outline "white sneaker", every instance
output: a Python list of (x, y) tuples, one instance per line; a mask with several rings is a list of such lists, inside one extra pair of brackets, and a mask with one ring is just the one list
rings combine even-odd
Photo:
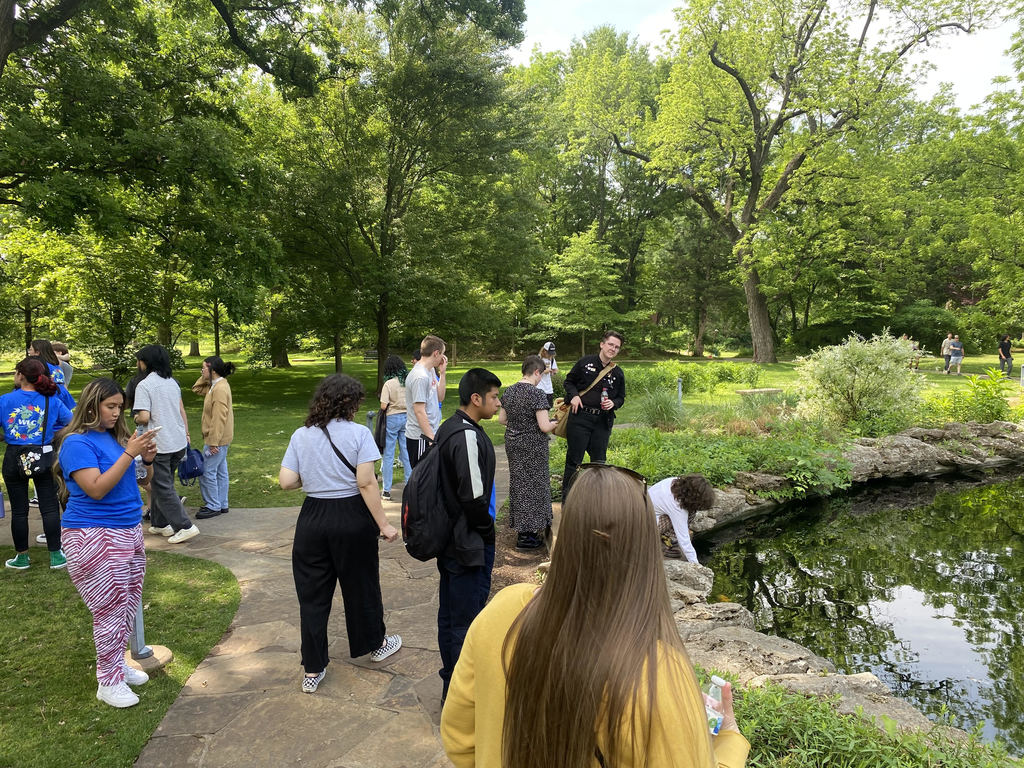
[(44, 533), (40, 533), (42, 534), (38, 534), (36, 538), (36, 542), (42, 544), (46, 544), (47, 542), (46, 534)]
[(375, 662), (380, 662), (397, 652), (402, 647), (402, 640), (401, 635), (390, 635), (385, 637), (383, 645), (378, 649), (370, 653), (370, 661)]
[(124, 664), (124, 673), (125, 681), (128, 685), (135, 686), (143, 685), (149, 681), (149, 676), (146, 672), (134, 668), (127, 664)]
[(97, 699), (111, 706), (118, 708), (125, 708), (133, 706), (139, 703), (139, 697), (129, 689), (126, 683), (123, 682), (113, 686), (107, 686), (99, 685), (96, 695)]
[(174, 544), (186, 541), (200, 534), (200, 530), (193, 524), (190, 528), (182, 529), (170, 536), (167, 542)]
[(148, 532), (155, 535), (161, 535), (167, 537), (173, 536), (175, 532), (172, 526), (168, 525), (164, 527), (149, 526)]

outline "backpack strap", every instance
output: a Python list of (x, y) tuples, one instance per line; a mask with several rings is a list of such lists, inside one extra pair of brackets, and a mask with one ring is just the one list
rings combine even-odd
[(333, 441), (325, 424), (320, 427), (328, 440), (334, 452), (347, 468), (356, 476), (356, 469), (344, 456), (333, 442)]

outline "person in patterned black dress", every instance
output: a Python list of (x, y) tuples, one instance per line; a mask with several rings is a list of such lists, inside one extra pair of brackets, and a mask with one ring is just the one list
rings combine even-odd
[(522, 379), (506, 389), (501, 399), (499, 422), (506, 425), (505, 444), (510, 476), (509, 493), (510, 525), (517, 533), (517, 549), (532, 550), (542, 546), (544, 532), (551, 525), (552, 515), (549, 475), (549, 440), (547, 434), (554, 429), (555, 424), (549, 417), (547, 396), (537, 386), (546, 368), (544, 360), (538, 355), (529, 355), (522, 365)]

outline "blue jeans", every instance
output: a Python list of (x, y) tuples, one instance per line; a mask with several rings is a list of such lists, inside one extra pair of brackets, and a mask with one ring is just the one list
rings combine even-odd
[(386, 440), (382, 458), (382, 469), (383, 491), (390, 492), (393, 484), (393, 470), (395, 446), (398, 445), (400, 458), (403, 468), (406, 481), (412, 471), (405, 436), (405, 431), (407, 416), (404, 412), (386, 415)]
[(226, 459), (229, 445), (220, 446), (217, 454), (211, 454), (209, 446), (204, 445), (203, 451), (204, 461), (204, 473), (199, 477), (199, 482), (204, 504), (207, 508), (214, 511), (228, 509), (229, 477)]
[(463, 566), (454, 558), (442, 555), (437, 558), (437, 565), (440, 577), (438, 618), (438, 641), (443, 666), (439, 672), (443, 685), (442, 698), (446, 698), (452, 673), (460, 655), (470, 624), (485, 606), (490, 592), (492, 572), (496, 546), (492, 543), (484, 546), (485, 565), (474, 567)]

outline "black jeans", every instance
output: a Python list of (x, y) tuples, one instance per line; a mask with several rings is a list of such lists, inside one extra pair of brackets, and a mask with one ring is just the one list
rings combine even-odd
[(292, 557), (293, 576), (300, 609), (301, 657), (305, 672), (315, 674), (325, 669), (329, 661), (327, 628), (336, 587), (340, 582), (350, 654), (354, 658), (378, 649), (384, 643), (385, 629), (379, 575), (378, 528), (361, 496), (339, 499), (305, 498), (296, 523)]
[(442, 698), (446, 698), (452, 674), (461, 652), (469, 626), (485, 605), (489, 596), (495, 552), (495, 544), (484, 544), (485, 566), (465, 567), (454, 558), (442, 555), (437, 558), (437, 565), (440, 577), (438, 618), (438, 640), (442, 666), (439, 672), (443, 685)]
[[(20, 463), (21, 446), (9, 445), (5, 452), (2, 465), (2, 473), (10, 501), (12, 515), (11, 529), (14, 546), (18, 553), (29, 550), (29, 501), (28, 488), (29, 478), (24, 472)], [(53, 552), (61, 549), (61, 535), (59, 505), (57, 497), (56, 481), (52, 472), (47, 472), (42, 475), (31, 478), (35, 488), (49, 551)]]
[(174, 484), (177, 468), (185, 453), (185, 448), (172, 453), (158, 453), (154, 460), (150, 494), (151, 504), (151, 522), (154, 527), (162, 528), (170, 524), (175, 532), (192, 527), (192, 522), (185, 511)]
[(605, 414), (592, 414), (582, 410), (570, 415), (566, 431), (567, 449), (563, 478), (563, 505), (568, 493), (574, 476), (579, 466), (583, 463), (584, 453), (588, 454), (590, 462), (601, 463), (605, 462), (612, 426)]

